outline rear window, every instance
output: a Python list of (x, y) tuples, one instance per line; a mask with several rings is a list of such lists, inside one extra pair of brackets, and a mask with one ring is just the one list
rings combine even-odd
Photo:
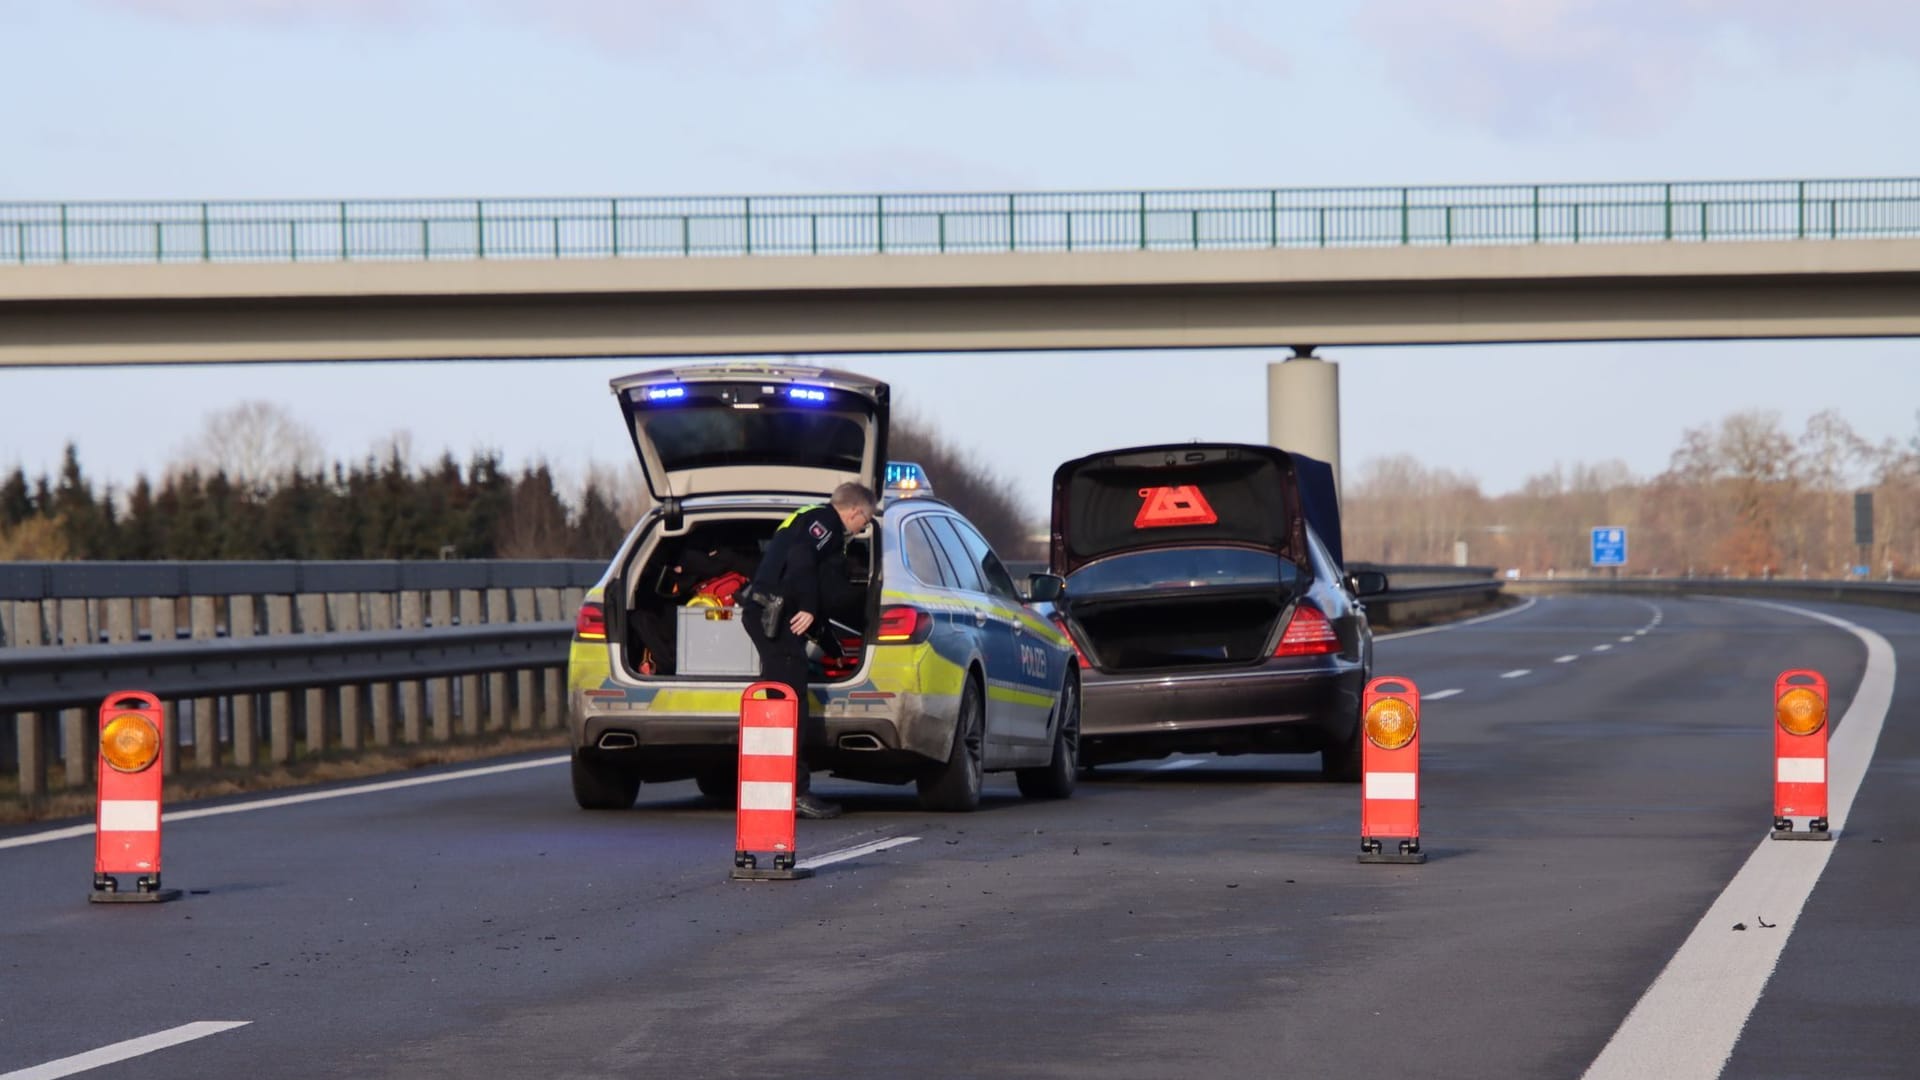
[(1114, 556), (1085, 566), (1068, 577), (1070, 595), (1147, 591), (1166, 591), (1220, 587), (1293, 586), (1303, 574), (1294, 563), (1267, 552), (1236, 548), (1182, 548), (1155, 550)]
[(873, 405), (861, 395), (835, 388), (812, 388), (775, 384), (693, 383), (638, 387), (626, 392), (633, 416), (668, 471), (710, 467), (773, 464), (858, 473), (862, 469)]

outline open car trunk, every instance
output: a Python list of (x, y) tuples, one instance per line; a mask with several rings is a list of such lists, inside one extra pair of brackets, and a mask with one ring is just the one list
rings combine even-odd
[[(749, 580), (786, 512), (768, 510), (734, 515), (703, 514), (688, 521), (683, 532), (668, 536), (660, 529), (640, 544), (622, 575), (621, 651), (630, 676), (701, 681), (751, 679), (758, 675), (757, 655), (739, 620), (735, 590)], [(868, 535), (848, 540), (845, 584), (822, 595), (829, 634), (821, 634), (809, 648), (815, 681), (833, 682), (850, 677), (864, 664), (865, 636), (878, 583), (872, 579), (879, 560)]]
[(1290, 606), (1290, 597), (1275, 590), (1195, 590), (1172, 596), (1132, 595), (1076, 598), (1071, 608), (1076, 641), (1100, 669), (1112, 672), (1219, 665), (1243, 665), (1264, 659), (1278, 623)]
[(1314, 570), (1306, 535), (1309, 522), (1338, 556), (1338, 508), (1330, 470), (1323, 462), (1266, 445), (1192, 443), (1107, 451), (1066, 462), (1054, 474), (1050, 569), (1067, 580), (1063, 604), (1072, 634), (1097, 668), (1105, 672), (1244, 665), (1262, 661)]

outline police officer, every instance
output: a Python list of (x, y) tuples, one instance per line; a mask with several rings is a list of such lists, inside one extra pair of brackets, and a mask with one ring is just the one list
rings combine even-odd
[(825, 628), (824, 605), (834, 605), (850, 588), (843, 549), (847, 536), (865, 530), (873, 518), (877, 503), (873, 491), (855, 482), (837, 486), (828, 504), (805, 507), (789, 516), (774, 534), (752, 579), (739, 595), (743, 623), (760, 657), (760, 679), (790, 686), (798, 703), (799, 743), (796, 749), (795, 808), (799, 815), (813, 820), (838, 817), (839, 805), (812, 795), (805, 750), (824, 741), (824, 720), (811, 717), (806, 643), (809, 635)]

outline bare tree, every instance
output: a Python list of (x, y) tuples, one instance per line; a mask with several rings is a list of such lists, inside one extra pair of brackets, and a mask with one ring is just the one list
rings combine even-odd
[(190, 464), (209, 474), (224, 472), (237, 487), (260, 497), (269, 494), (279, 481), (295, 471), (310, 472), (323, 467), (320, 439), (312, 430), (294, 419), (283, 407), (271, 402), (254, 399), (206, 416), (200, 433), (187, 449)]

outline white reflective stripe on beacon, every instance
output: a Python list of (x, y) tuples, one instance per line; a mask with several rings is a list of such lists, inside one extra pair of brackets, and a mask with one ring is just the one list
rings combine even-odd
[(1389, 772), (1371, 771), (1365, 774), (1364, 797), (1368, 799), (1412, 800), (1417, 798), (1417, 774), (1410, 772)]
[(745, 781), (740, 784), (738, 808), (744, 810), (779, 811), (792, 808), (794, 804), (793, 784), (788, 782)]
[(746, 726), (741, 731), (741, 752), (750, 756), (776, 756), (791, 757), (795, 755), (795, 729), (787, 727), (759, 726)]
[(1824, 758), (1816, 757), (1778, 757), (1777, 762), (1777, 781), (1784, 783), (1826, 783), (1826, 762)]
[(159, 830), (160, 816), (160, 803), (155, 800), (102, 800), (99, 804), (98, 828), (102, 831), (125, 832), (150, 832)]

